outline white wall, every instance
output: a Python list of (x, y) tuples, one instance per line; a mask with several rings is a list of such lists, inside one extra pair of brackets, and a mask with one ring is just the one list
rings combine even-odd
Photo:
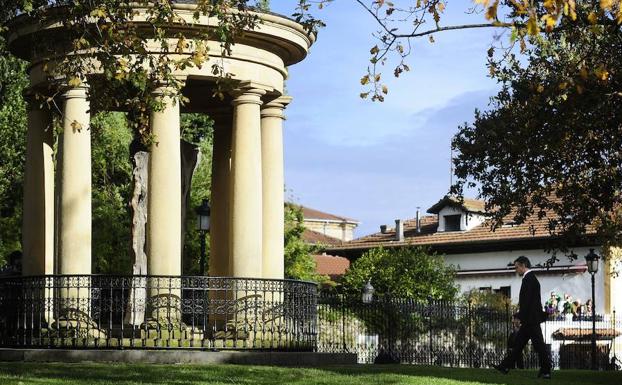
[[(465, 254), (451, 254), (445, 256), (446, 263), (456, 265), (458, 270), (498, 269), (504, 269), (519, 256), (524, 255), (531, 261), (532, 265), (544, 262), (551, 256), (542, 250), (518, 250), (516, 251), (507, 251)], [(580, 299), (583, 304), (591, 297), (591, 282), (589, 273), (572, 273), (560, 274), (539, 274), (538, 278), (541, 285), (541, 293), (543, 304), (548, 298), (552, 290), (561, 295), (567, 293), (576, 299)], [(456, 279), (463, 293), (473, 288), (488, 287), (496, 290), (502, 286), (511, 286), (511, 298), (513, 303), (517, 303), (521, 284), (521, 277), (514, 275), (460, 276)], [(599, 271), (596, 275), (596, 312), (604, 312), (604, 281), (603, 276), (604, 266), (601, 262)], [(584, 257), (588, 252), (590, 248), (582, 247), (573, 250), (579, 256), (577, 260), (571, 262), (563, 255), (558, 254), (556, 266), (565, 265), (577, 265), (584, 264)]]
[(437, 231), (441, 232), (445, 231), (445, 223), (444, 216), (451, 215), (461, 215), (460, 228), (461, 231), (467, 231), (472, 229), (478, 226), (484, 222), (486, 218), (482, 215), (479, 215), (475, 213), (469, 213), (460, 208), (450, 206), (446, 206), (439, 211), (438, 218), (439, 222)]

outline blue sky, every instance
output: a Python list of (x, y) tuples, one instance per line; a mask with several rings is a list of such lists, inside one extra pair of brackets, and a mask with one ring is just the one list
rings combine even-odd
[[(355, 235), (360, 236), (378, 231), (380, 224), (392, 224), (396, 218), (413, 218), (419, 205), (424, 212), (448, 191), (450, 180), (450, 142), (459, 125), (472, 120), (474, 108), (486, 108), (489, 99), (499, 87), (487, 77), (486, 52), (492, 41), (494, 32), (488, 29), (447, 32), (435, 35), (434, 45), (426, 39), (417, 41), (407, 62), (412, 70), (398, 79), (393, 79), (391, 66), (385, 70), (389, 93), (385, 103), (374, 103), (360, 99), (358, 95), (362, 91), (359, 80), (365, 72), (370, 49), (375, 43), (371, 33), (376, 30), (373, 20), (352, 0), (338, 0), (316, 15), (328, 24), (320, 33), (306, 60), (290, 68), (287, 91), (295, 99), (288, 108), (284, 134), (285, 146), (285, 179), (290, 199), (309, 207), (362, 221)], [(483, 14), (468, 15), (464, 12), (472, 3), (467, 0), (460, 0), (449, 4), (443, 25), (484, 22)], [(291, 15), (293, 0), (274, 0), (272, 4), (273, 11)]]

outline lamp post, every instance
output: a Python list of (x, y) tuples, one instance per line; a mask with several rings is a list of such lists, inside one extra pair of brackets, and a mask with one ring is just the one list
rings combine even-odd
[(594, 249), (590, 249), (589, 253), (585, 257), (586, 262), (588, 271), (591, 275), (592, 303), (592, 339), (591, 343), (592, 355), (592, 370), (597, 370), (598, 366), (596, 354), (596, 328), (595, 324), (596, 322), (595, 299), (595, 275), (598, 271), (599, 265), (599, 261), (600, 257), (594, 251)]
[(197, 219), (197, 229), (200, 233), (201, 246), (200, 263), (200, 275), (205, 275), (206, 249), (206, 234), (210, 228), (210, 208), (208, 199), (203, 199), (201, 206), (196, 209)]

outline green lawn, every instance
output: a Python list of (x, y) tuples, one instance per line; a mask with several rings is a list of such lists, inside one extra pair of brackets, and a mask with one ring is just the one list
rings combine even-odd
[(140, 365), (118, 364), (52, 364), (30, 363), (0, 363), (0, 384), (4, 385), (51, 384), (78, 384), (111, 385), (134, 384), (138, 385), (155, 384), (193, 385), (198, 384), (311, 384), (342, 385), (381, 384), (385, 385), (398, 384), (436, 385), (473, 384), (505, 384), (512, 385), (539, 384), (580, 385), (596, 384), (611, 385), (622, 384), (622, 372), (557, 371), (553, 373), (553, 381), (535, 380), (536, 371), (514, 371), (506, 376), (488, 369), (459, 369), (432, 367), (399, 365), (379, 366), (346, 366), (324, 367), (315, 369), (225, 365), (200, 366), (196, 365)]

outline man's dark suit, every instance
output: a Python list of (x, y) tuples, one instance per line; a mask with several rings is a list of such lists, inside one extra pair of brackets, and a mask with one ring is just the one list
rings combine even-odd
[(545, 320), (546, 316), (542, 309), (540, 289), (540, 285), (534, 273), (530, 271), (523, 275), (519, 298), (519, 311), (516, 316), (521, 321), (521, 325), (517, 333), (515, 343), (515, 347), (509, 355), (505, 357), (500, 366), (504, 368), (512, 368), (519, 358), (524, 348), (530, 339), (534, 348), (538, 354), (540, 365), (540, 372), (548, 374), (551, 370), (551, 362), (550, 357), (545, 345), (540, 325)]

